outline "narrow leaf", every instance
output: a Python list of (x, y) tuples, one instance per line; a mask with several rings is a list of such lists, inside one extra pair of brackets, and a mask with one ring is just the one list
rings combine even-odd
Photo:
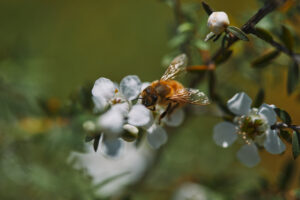
[(280, 136), (286, 141), (291, 144), (292, 144), (292, 138), (290, 132), (286, 131), (281, 129), (280, 132)]
[(213, 11), (209, 5), (203, 1), (202, 0), (202, 4), (203, 8), (208, 15), (208, 16), (211, 15), (211, 14)]
[(297, 85), (299, 81), (299, 67), (297, 63), (295, 62), (293, 62), (289, 67), (288, 71), (287, 88), (288, 94), (291, 94), (293, 92)]
[(295, 160), (299, 155), (300, 153), (300, 135), (298, 131), (293, 131), (292, 146), (293, 156)]
[(290, 31), (286, 26), (282, 25), (282, 31), (280, 37), (282, 41), (289, 50), (291, 51), (293, 50), (294, 40), (292, 35)]
[(98, 148), (99, 145), (100, 135), (97, 135), (94, 140), (93, 146), (94, 148), (95, 153), (96, 152)]
[(276, 50), (274, 50), (269, 52), (268, 52), (257, 58), (255, 60), (251, 62), (252, 67), (259, 68), (261, 68), (266, 66), (274, 59), (280, 54), (280, 52)]
[(85, 142), (89, 142), (93, 140), (94, 138), (95, 137), (91, 135), (87, 135), (85, 138)]
[(290, 116), (286, 111), (279, 108), (275, 108), (274, 110), (279, 118), (285, 123), (289, 125), (292, 123), (291, 117)]
[(211, 32), (207, 34), (204, 40), (206, 42), (212, 39), (216, 36), (213, 32)]
[(228, 26), (227, 29), (228, 31), (241, 40), (245, 41), (249, 41), (249, 39), (245, 33), (240, 29), (236, 27), (232, 26)]
[(255, 28), (255, 31), (256, 35), (257, 35), (264, 40), (268, 42), (274, 41), (273, 40), (273, 38), (271, 34), (266, 30), (262, 28)]
[(258, 108), (264, 101), (265, 93), (263, 88), (261, 88), (258, 92), (256, 96), (254, 101), (253, 106), (254, 107)]

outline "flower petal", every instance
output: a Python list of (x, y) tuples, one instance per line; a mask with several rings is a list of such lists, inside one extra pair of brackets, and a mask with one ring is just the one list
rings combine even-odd
[(277, 121), (276, 114), (274, 110), (271, 105), (266, 104), (262, 104), (259, 109), (258, 114), (267, 121), (269, 125), (273, 125)]
[(223, 147), (223, 148), (227, 148), (229, 146), (236, 140), (238, 136), (236, 132), (237, 132), (237, 129), (235, 125), (231, 123), (227, 122), (221, 122), (214, 127), (213, 134), (213, 138), (216, 144)]
[(98, 121), (100, 128), (104, 131), (108, 138), (109, 137), (115, 137), (119, 135), (123, 129), (124, 119), (124, 117), (120, 111), (111, 108), (110, 110), (109, 110), (101, 116), (100, 117)]
[(140, 93), (141, 88), (142, 84), (138, 76), (134, 75), (130, 75), (123, 78), (120, 84), (120, 88), (121, 92), (128, 100), (132, 100), (136, 98)]
[(141, 92), (151, 84), (150, 82), (143, 82), (141, 88)]
[(179, 109), (177, 110), (169, 116), (165, 117), (162, 121), (167, 125), (172, 127), (176, 127), (180, 125), (180, 123), (181, 125), (184, 119), (184, 113), (182, 109)]
[(96, 97), (94, 96), (93, 95), (92, 99), (94, 103), (95, 106), (94, 109), (95, 112), (100, 112), (104, 110), (108, 105), (109, 104), (107, 100), (101, 96)]
[(153, 147), (154, 149), (158, 149), (159, 147), (167, 142), (167, 138), (168, 138), (166, 131), (160, 126), (154, 123), (147, 131), (148, 132), (147, 137), (148, 142), (152, 148)]
[(124, 146), (124, 144), (123, 140), (122, 140), (118, 138), (114, 139), (104, 139), (100, 147), (101, 152), (105, 155), (112, 157), (116, 157), (120, 155), (120, 153)]
[(249, 145), (247, 144), (243, 145), (237, 153), (237, 157), (240, 161), (241, 162), (248, 167), (253, 167), (259, 163), (260, 162), (260, 158), (257, 147), (255, 147), (257, 146), (253, 143), (249, 144)]
[(267, 151), (272, 154), (280, 154), (285, 151), (286, 147), (285, 145), (279, 137), (276, 130), (273, 130), (269, 129), (266, 134), (266, 138), (264, 142), (264, 146)]
[(92, 95), (95, 97), (101, 97), (108, 101), (109, 100), (114, 97), (116, 87), (114, 83), (110, 80), (106, 78), (102, 77), (96, 80), (92, 90)]
[(115, 111), (120, 112), (123, 116), (127, 116), (129, 112), (129, 107), (130, 107), (128, 102), (126, 102), (122, 103), (116, 104), (111, 107), (112, 110)]
[(152, 115), (149, 109), (148, 109), (144, 106), (140, 104), (138, 104), (133, 106), (128, 115), (128, 123), (135, 126), (144, 126), (148, 124), (151, 120), (152, 119)]
[(246, 93), (243, 92), (235, 94), (232, 98), (228, 100), (227, 105), (230, 111), (237, 115), (245, 115), (249, 113), (252, 102), (251, 98), (246, 94)]

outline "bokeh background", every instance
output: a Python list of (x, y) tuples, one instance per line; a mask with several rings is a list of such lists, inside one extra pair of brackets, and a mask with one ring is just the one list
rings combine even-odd
[[(147, 0), (105, 1), (101, 0), (81, 1), (36, 1), (2, 0), (0, 4), (0, 71), (1, 95), (0, 152), (1, 156), (0, 167), (0, 199), (102, 199), (95, 194), (97, 189), (92, 182), (92, 178), (82, 171), (74, 169), (67, 160), (71, 151), (83, 151), (85, 133), (81, 127), (81, 122), (91, 117), (76, 104), (81, 100), (76, 99), (82, 92), (86, 94), (85, 86), (92, 84), (98, 77), (105, 77), (118, 82), (126, 75), (135, 74), (143, 81), (150, 81), (158, 79), (164, 71), (164, 59), (174, 48), (170, 40), (174, 35), (174, 11), (164, 2), (156, 0)], [(239, 148), (238, 144), (228, 149), (217, 148), (212, 139), (212, 127), (222, 119), (211, 114), (206, 110), (215, 110), (214, 105), (205, 110), (201, 110), (202, 114), (189, 117), (187, 122), (180, 129), (170, 130), (169, 142), (159, 152), (158, 162), (153, 166), (146, 179), (126, 189), (126, 195), (117, 197), (121, 199), (170, 199), (179, 186), (185, 182), (195, 182), (201, 184), (214, 199), (245, 199), (245, 193), (249, 194), (249, 198), (259, 194), (264, 183), (267, 191), (276, 189), (285, 168), (292, 158), (290, 144), (283, 155), (271, 155), (261, 151), (262, 161), (257, 167), (249, 169), (241, 165), (235, 158), (235, 152)], [(227, 99), (234, 95), (236, 91), (246, 91), (253, 99), (259, 88), (264, 86), (266, 93), (266, 103), (273, 104), (289, 112), (295, 124), (300, 124), (300, 96), (299, 88), (291, 95), (286, 95), (287, 57), (283, 54), (278, 60), (262, 70), (251, 68), (249, 63), (263, 51), (271, 47), (258, 41), (247, 44), (241, 42), (234, 46), (234, 58), (217, 71), (220, 78), (219, 92)], [(216, 0), (206, 0), (208, 4), (216, 10), (222, 10), (228, 12), (232, 25), (241, 26), (262, 4), (256, 1)], [(291, 176), (284, 189), (292, 197), (299, 182), (299, 160), (292, 161)], [(207, 15), (200, 8), (198, 12), (204, 31), (208, 32), (206, 25)], [(287, 24), (294, 28), (295, 44), (299, 44), (299, 28), (292, 25), (295, 21)], [(264, 20), (260, 26), (267, 27), (274, 21)], [(209, 44), (206, 48), (211, 51), (221, 44)], [(182, 4), (199, 4), (200, 1), (182, 1)], [(60, 111), (66, 105), (72, 106), (68, 111)], [(206, 90), (206, 83), (202, 83), (199, 88)], [(250, 54), (246, 52), (256, 48), (257, 52)], [(278, 28), (286, 20), (278, 21)], [(300, 16), (294, 15), (295, 20), (300, 20)], [(251, 36), (250, 40), (258, 40)], [(200, 35), (202, 41), (205, 35)], [(287, 14), (280, 10), (282, 15)]]

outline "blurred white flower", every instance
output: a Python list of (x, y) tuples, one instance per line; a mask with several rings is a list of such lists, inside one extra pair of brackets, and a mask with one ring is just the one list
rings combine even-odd
[(184, 183), (178, 188), (174, 194), (172, 199), (175, 200), (207, 200), (209, 199), (204, 188), (198, 184), (191, 182), (187, 182), (185, 183)]
[[(103, 111), (108, 105), (112, 105), (123, 102), (130, 101), (134, 99), (139, 95), (142, 84), (139, 78), (135, 75), (130, 75), (123, 78), (120, 83), (120, 84), (119, 88), (118, 85), (114, 83), (110, 80), (106, 78), (102, 77), (96, 80), (94, 85), (92, 89), (93, 100), (95, 105), (95, 109), (98, 111)], [(120, 91), (119, 89), (120, 86)]]
[(229, 24), (230, 23), (227, 14), (225, 12), (221, 12), (222, 11), (218, 12), (212, 12), (208, 19), (208, 23), (207, 21), (208, 26), (211, 31), (212, 32), (217, 35), (223, 32), (225, 29)]
[(94, 152), (91, 145), (87, 145), (88, 149), (87, 153), (83, 153), (75, 152), (71, 153), (69, 160), (74, 160), (75, 162), (74, 167), (78, 169), (84, 169), (88, 175), (92, 177), (94, 185), (103, 184), (98, 191), (98, 195), (101, 197), (108, 197), (120, 194), (124, 188), (128, 185), (133, 183), (138, 180), (142, 176), (144, 172), (147, 167), (152, 162), (153, 156), (153, 152), (148, 149), (146, 145), (142, 145), (137, 149), (133, 143), (125, 143), (124, 145), (125, 153), (118, 157), (113, 159), (109, 158), (98, 152)]
[(176, 110), (170, 115), (162, 119), (161, 124), (159, 124), (159, 117), (162, 112), (164, 112), (165, 108), (157, 106), (156, 115), (155, 113), (156, 119), (152, 120), (151, 124), (145, 127), (146, 128), (147, 136), (147, 140), (149, 144), (152, 148), (157, 149), (167, 142), (168, 136), (166, 131), (164, 127), (162, 126), (166, 125), (170, 127), (177, 127), (183, 123), (184, 119), (184, 113), (182, 109), (178, 109)]
[(251, 109), (252, 100), (250, 98), (246, 93), (242, 92), (235, 95), (227, 102), (227, 106), (231, 112), (237, 115), (234, 120), (233, 123), (229, 122), (222, 122), (218, 124), (214, 127), (214, 131), (213, 138), (216, 144), (225, 148), (231, 145), (240, 136), (244, 140), (246, 144), (242, 146), (240, 150), (237, 153), (237, 158), (244, 164), (249, 167), (253, 167), (259, 163), (260, 159), (257, 147), (255, 143), (263, 146), (269, 153), (274, 154), (279, 154), (285, 151), (285, 144), (281, 140), (277, 134), (277, 130), (272, 130), (271, 127), (276, 121), (276, 114), (272, 106), (266, 104), (262, 104), (259, 109), (253, 108)]
[[(132, 100), (136, 99), (140, 93), (141, 89), (143, 85), (138, 77), (134, 75), (129, 75), (122, 79), (119, 86), (108, 79), (102, 77), (97, 80), (92, 90), (93, 99), (95, 104), (95, 109), (98, 111), (103, 111), (106, 107), (111, 106), (106, 112), (99, 116), (97, 123), (97, 127), (102, 133), (102, 138), (100, 142), (99, 146), (102, 152), (110, 156), (117, 156), (120, 152), (122, 145), (123, 141), (119, 138), (124, 131), (128, 131), (129, 125), (131, 125), (130, 130), (138, 130), (137, 127), (141, 127), (145, 126), (151, 122), (152, 118), (152, 113), (145, 106), (138, 104), (132, 106)], [(123, 125), (127, 124), (127, 126)]]

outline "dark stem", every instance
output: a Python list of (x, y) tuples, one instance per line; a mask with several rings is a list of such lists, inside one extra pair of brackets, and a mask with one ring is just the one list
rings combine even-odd
[[(271, 0), (266, 3), (262, 8), (257, 11), (255, 15), (254, 15), (242, 26), (241, 30), (246, 33), (249, 34), (249, 33), (253, 32), (255, 25), (262, 19), (267, 15), (273, 11), (285, 2), (287, 1), (285, 0)], [(215, 63), (216, 59), (220, 56), (236, 42), (239, 40), (236, 36), (232, 36), (228, 39), (228, 43), (224, 49), (224, 47), (220, 47), (206, 63), (206, 65), (213, 64)], [(197, 85), (197, 83), (199, 83), (203, 77), (196, 77), (193, 81), (192, 79), (190, 86), (193, 87)]]
[(295, 54), (287, 48), (279, 43), (273, 40), (274, 39), (270, 40), (266, 40), (258, 34), (257, 33), (255, 30), (252, 30), (251, 33), (252, 34), (263, 40), (268, 43), (274, 47), (279, 51), (280, 51), (293, 58), (294, 59)]
[(276, 129), (287, 128), (291, 129), (295, 131), (300, 131), (300, 126), (298, 125), (289, 125), (283, 122), (278, 122), (271, 126), (271, 129)]

